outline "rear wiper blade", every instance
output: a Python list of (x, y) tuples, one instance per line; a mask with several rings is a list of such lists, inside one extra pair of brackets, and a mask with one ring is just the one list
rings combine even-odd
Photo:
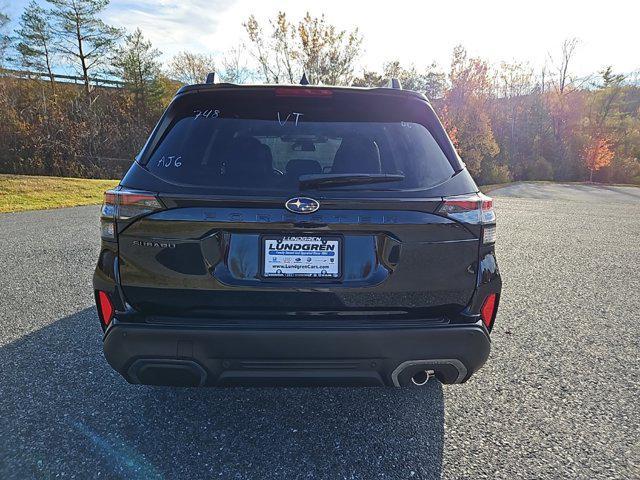
[(301, 189), (315, 187), (321, 187), (328, 188), (342, 186), (381, 183), (402, 181), (406, 177), (402, 174), (311, 174), (309, 175), (301, 175), (299, 178), (299, 186)]

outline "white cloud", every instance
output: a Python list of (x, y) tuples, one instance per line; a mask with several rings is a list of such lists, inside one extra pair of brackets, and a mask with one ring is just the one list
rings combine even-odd
[(132, 30), (139, 27), (146, 37), (168, 57), (182, 50), (187, 50), (201, 52), (213, 52), (221, 50), (215, 40), (219, 36), (220, 26), (220, 20), (226, 10), (233, 4), (235, 0), (200, 0), (180, 1), (158, 0), (140, 0), (132, 2), (114, 0), (105, 14), (105, 20), (112, 24)]

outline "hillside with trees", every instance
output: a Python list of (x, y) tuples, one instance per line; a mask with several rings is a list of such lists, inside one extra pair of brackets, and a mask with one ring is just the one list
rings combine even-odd
[(432, 64), (422, 70), (390, 58), (379, 72), (358, 68), (366, 40), (357, 29), (341, 30), (323, 16), (291, 19), (282, 11), (266, 22), (250, 15), (238, 29), (244, 33), (245, 41), (223, 54), (182, 51), (166, 62), (140, 29), (128, 33), (99, 19), (109, 4), (108, 0), (47, 0), (46, 6), (32, 1), (9, 29), (10, 18), (0, 10), (0, 112), (0, 172), (118, 179), (126, 170), (178, 87), (183, 84), (202, 82), (208, 72), (215, 72), (217, 80), (235, 83), (297, 83), (304, 72), (311, 84), (369, 86), (384, 86), (391, 77), (400, 79), (403, 87), (424, 93), (430, 99), (468, 168), (481, 184), (528, 180), (587, 181), (640, 184), (640, 83), (638, 73), (623, 75), (606, 66), (587, 78), (574, 76), (575, 51), (581, 47), (577, 39), (568, 39), (551, 54), (547, 65), (538, 72), (523, 61), (490, 65), (486, 60), (470, 56), (463, 46), (454, 48), (447, 68)]

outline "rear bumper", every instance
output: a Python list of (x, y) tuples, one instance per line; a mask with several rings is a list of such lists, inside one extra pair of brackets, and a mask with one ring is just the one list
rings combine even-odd
[(399, 386), (410, 385), (412, 376), (421, 371), (432, 370), (442, 383), (463, 383), (486, 362), (490, 349), (490, 338), (482, 324), (435, 326), (420, 328), (369, 328), (339, 329), (299, 328), (273, 329), (214, 327), (188, 327), (125, 323), (113, 323), (104, 338), (104, 351), (108, 363), (130, 383), (183, 386), (284, 385), (324, 385)]

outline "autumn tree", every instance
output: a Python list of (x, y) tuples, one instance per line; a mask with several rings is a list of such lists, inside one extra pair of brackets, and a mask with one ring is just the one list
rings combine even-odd
[(168, 75), (172, 78), (184, 84), (193, 84), (204, 83), (208, 73), (216, 73), (215, 61), (212, 55), (201, 53), (194, 53), (186, 51), (182, 51), (174, 56), (169, 63)]
[(252, 14), (244, 25), (251, 47), (251, 52), (258, 64), (261, 77), (268, 83), (298, 83), (304, 71), (311, 84), (349, 85), (352, 81), (355, 64), (361, 53), (362, 38), (357, 29), (349, 30), (341, 30), (328, 22), (324, 15), (314, 18), (308, 13), (296, 25), (289, 21), (284, 12), (279, 12), (276, 18), (269, 21), (267, 31)]
[(46, 72), (52, 87), (55, 83), (53, 72), (53, 65), (56, 46), (56, 40), (54, 32), (47, 13), (35, 0), (32, 0), (30, 4), (26, 7), (20, 18), (20, 24), (17, 33), (17, 42), (16, 49), (20, 56), (21, 63), (25, 68), (40, 71)]
[(361, 51), (362, 38), (357, 28), (350, 31), (340, 30), (326, 20), (325, 16), (312, 17), (308, 12), (298, 25), (298, 31), (300, 42), (300, 65), (311, 83), (316, 84), (339, 85), (350, 85), (353, 79), (353, 73), (355, 62), (360, 55)]
[(108, 64), (112, 51), (121, 35), (121, 31), (104, 23), (99, 16), (109, 4), (109, 0), (47, 0), (52, 6), (51, 12), (55, 22), (55, 30), (60, 40), (57, 48), (60, 53), (76, 66), (83, 79), (85, 90), (88, 95), (91, 91), (91, 76), (104, 71)]
[[(615, 74), (610, 66), (600, 72), (601, 81), (594, 85), (596, 89), (591, 102), (589, 102), (588, 120), (589, 126), (594, 133), (600, 133), (619, 123), (620, 116), (625, 114), (621, 110), (621, 100), (625, 78), (624, 75)], [(615, 125), (609, 125), (612, 120)]]
[(289, 22), (284, 12), (279, 12), (274, 21), (270, 22), (273, 28), (272, 39), (272, 53), (275, 57), (275, 62), (278, 70), (282, 67), (284, 79), (290, 83), (294, 83), (299, 72), (296, 71), (296, 59), (300, 56), (296, 49), (296, 35), (295, 26)]
[(446, 87), (446, 74), (438, 69), (437, 65), (433, 63), (424, 70), (420, 71), (413, 65), (407, 67), (403, 66), (399, 60), (392, 60), (384, 63), (382, 73), (365, 70), (361, 76), (354, 79), (353, 86), (370, 87), (378, 87), (387, 86), (391, 78), (395, 78), (399, 80), (403, 89), (416, 91), (425, 94), (429, 100), (439, 99), (443, 97)]
[(266, 83), (279, 83), (281, 74), (280, 71), (279, 56), (273, 56), (273, 50), (276, 48), (271, 37), (267, 37), (262, 26), (252, 14), (243, 25), (247, 33), (249, 41), (252, 46), (252, 54), (259, 66), (261, 75)]
[(509, 126), (510, 140), (512, 144), (515, 142), (516, 128), (516, 124), (526, 109), (527, 99), (533, 93), (535, 86), (533, 72), (532, 68), (528, 64), (520, 62), (511, 62), (513, 63), (502, 62), (495, 74), (495, 96), (500, 99), (504, 99), (508, 105), (507, 115)]
[(369, 70), (364, 70), (361, 76), (355, 78), (352, 83), (352, 86), (361, 87), (381, 87), (385, 84), (385, 79), (383, 75), (377, 71)]
[[(449, 132), (455, 141), (460, 154), (472, 174), (480, 175), (485, 166), (485, 162), (498, 155), (499, 149), (493, 135), (490, 118), (488, 114), (488, 104), (491, 92), (491, 82), (487, 63), (477, 58), (469, 58), (466, 51), (463, 47), (459, 46), (454, 49), (449, 78), (450, 88), (445, 94), (441, 113), (444, 119), (445, 126), (450, 126)], [(451, 127), (455, 127), (455, 135), (451, 131)], [(490, 164), (486, 164), (487, 170)]]
[(266, 31), (253, 14), (243, 25), (247, 33), (250, 44), (250, 52), (258, 64), (260, 75), (266, 83), (296, 83), (299, 79), (301, 74), (299, 66), (298, 38), (296, 28), (288, 19), (285, 12), (278, 12), (276, 18), (267, 20), (268, 30)]
[(234, 47), (226, 51), (221, 58), (221, 63), (222, 67), (219, 73), (220, 81), (237, 84), (244, 84), (251, 76), (251, 72), (247, 65), (246, 58), (244, 54), (244, 49), (241, 45), (240, 47)]
[(158, 102), (160, 95), (160, 86), (158, 82), (161, 66), (159, 59), (161, 52), (153, 47), (150, 41), (144, 38), (142, 31), (138, 28), (132, 33), (127, 35), (123, 45), (117, 48), (112, 61), (115, 75), (124, 81), (127, 89), (134, 95), (137, 111), (141, 113), (149, 108), (149, 104)]
[(605, 137), (601, 136), (599, 137), (595, 137), (590, 140), (584, 150), (583, 157), (585, 164), (590, 173), (590, 177), (589, 181), (593, 182), (593, 173), (610, 164), (614, 156), (610, 141)]
[(437, 65), (434, 62), (422, 71), (418, 71), (414, 64), (407, 67), (402, 66), (399, 60), (387, 61), (383, 66), (383, 76), (387, 81), (392, 78), (396, 78), (400, 81), (403, 88), (423, 93), (430, 99), (440, 99), (444, 94), (446, 83), (446, 74), (438, 69)]
[(610, 115), (607, 122), (609, 131), (615, 140), (615, 151), (616, 155), (609, 167), (605, 167), (599, 172), (602, 179), (621, 183), (633, 183), (640, 184), (640, 84), (632, 78), (626, 79), (615, 102), (616, 115)]
[(433, 62), (421, 73), (422, 89), (421, 89), (429, 99), (442, 99), (447, 88), (446, 79), (446, 74), (440, 70), (437, 64)]
[[(587, 107), (586, 116), (582, 122), (583, 136), (586, 140), (584, 150), (589, 154), (583, 154), (583, 158), (587, 167), (592, 182), (594, 172), (615, 163), (619, 170), (628, 170), (634, 162), (638, 163), (637, 155), (639, 151), (632, 146), (636, 143), (640, 132), (640, 124), (633, 114), (634, 107), (629, 104), (628, 94), (630, 90), (625, 84), (625, 76), (614, 73), (613, 68), (609, 66), (599, 72), (598, 78), (592, 85), (592, 92), (586, 103)], [(605, 146), (614, 151), (611, 161), (603, 163), (597, 160), (608, 157)], [(617, 180), (624, 181), (629, 181), (623, 177)], [(597, 169), (591, 167), (601, 164)], [(636, 105), (640, 104), (637, 100)]]
[(554, 155), (554, 162), (560, 179), (570, 179), (574, 178), (573, 172), (579, 167), (579, 147), (572, 140), (577, 135), (581, 118), (583, 98), (580, 94), (586, 79), (577, 78), (572, 72), (572, 68), (579, 43), (577, 38), (569, 38), (563, 42), (559, 55), (555, 57), (549, 55), (550, 66), (548, 75), (545, 75), (545, 86), (548, 90), (545, 96), (555, 142)]
[(544, 157), (544, 147), (547, 135), (548, 119), (544, 113), (544, 107), (540, 102), (539, 87), (534, 76), (533, 70), (528, 64), (520, 62), (502, 62), (493, 72), (493, 97), (489, 110), (494, 137), (500, 146), (500, 152), (495, 158), (500, 163), (507, 166), (515, 179), (526, 179), (540, 175), (549, 180), (552, 175), (552, 166)]

